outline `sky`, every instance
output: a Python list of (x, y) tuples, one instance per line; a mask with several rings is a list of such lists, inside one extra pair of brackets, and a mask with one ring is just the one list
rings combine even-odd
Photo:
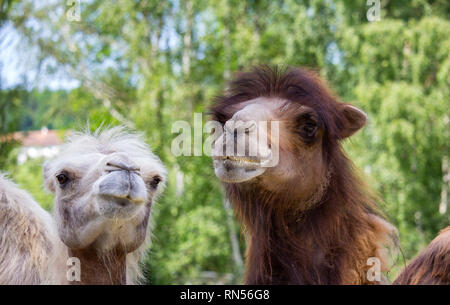
[[(54, 66), (59, 67), (53, 62), (42, 62), (39, 70), (38, 50), (30, 47), (22, 36), (14, 27), (11, 22), (7, 22), (0, 30), (0, 75), (1, 79), (0, 88), (11, 88), (21, 84), (26, 80), (27, 89), (35, 88), (40, 89), (48, 88), (52, 90), (64, 89), (69, 90), (79, 86), (80, 82), (72, 77), (60, 66), (55, 73), (46, 73), (45, 68), (47, 63), (51, 63)], [(175, 25), (169, 23), (164, 30), (163, 37), (160, 41), (162, 49), (168, 48), (172, 48), (177, 44), (181, 43), (175, 31)], [(331, 63), (336, 65), (341, 62), (342, 55), (339, 51), (338, 46), (334, 43), (329, 46), (327, 52), (327, 56)], [(204, 20), (208, 18), (207, 12), (204, 16), (200, 16), (196, 23), (198, 35), (203, 36), (206, 30)], [(32, 23), (27, 25), (33, 27), (38, 31), (43, 31), (37, 22), (30, 18), (27, 22)], [(315, 13), (309, 8), (307, 14), (312, 16)], [(35, 5), (39, 6), (39, 1), (32, 0)], [(104, 66), (107, 67), (108, 62), (104, 62)], [(178, 68), (175, 65), (174, 69)]]
[(69, 90), (78, 86), (79, 82), (71, 77), (62, 69), (53, 74), (45, 73), (45, 71), (38, 72), (38, 53), (31, 48), (25, 47), (26, 43), (18, 32), (11, 23), (6, 23), (0, 31), (0, 66), (1, 88), (11, 88), (23, 83), (23, 80), (26, 79), (28, 83), (28, 87), (41, 89), (48, 88), (52, 90), (63, 89)]

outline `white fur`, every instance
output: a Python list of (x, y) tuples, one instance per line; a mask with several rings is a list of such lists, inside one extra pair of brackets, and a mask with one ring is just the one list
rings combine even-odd
[[(67, 248), (62, 243), (58, 235), (56, 225), (60, 226), (62, 222), (58, 221), (58, 213), (54, 212), (56, 221), (32, 199), (30, 195), (2, 176), (0, 176), (0, 284), (39, 284), (46, 283), (57, 284), (66, 283), (65, 279), (66, 273)], [(46, 186), (53, 192), (57, 188), (55, 177), (60, 169), (68, 165), (81, 173), (86, 170), (97, 170), (97, 163), (85, 162), (95, 155), (97, 160), (114, 153), (123, 153), (139, 165), (143, 176), (157, 174), (164, 179), (152, 197), (153, 202), (162, 191), (166, 175), (166, 170), (160, 160), (152, 153), (140, 134), (126, 132), (121, 126), (89, 133), (75, 133), (70, 136), (58, 157), (44, 165), (44, 178)], [(147, 233), (145, 241), (139, 248), (127, 255), (127, 283), (136, 284), (141, 276), (139, 261), (149, 244), (151, 235)], [(59, 204), (56, 199), (55, 205)]]
[(0, 175), (0, 284), (55, 284), (62, 283), (65, 276), (64, 265), (67, 251), (60, 241), (52, 218), (28, 193), (18, 188), (16, 184), (8, 180), (4, 175)]

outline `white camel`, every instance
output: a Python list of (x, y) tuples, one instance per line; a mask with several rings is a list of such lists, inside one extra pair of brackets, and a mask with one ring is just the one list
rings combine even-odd
[(141, 276), (139, 261), (150, 242), (149, 223), (151, 208), (163, 188), (166, 175), (166, 170), (160, 160), (150, 150), (140, 135), (127, 132), (121, 126), (92, 133), (76, 133), (71, 135), (57, 158), (44, 164), (44, 179), (46, 187), (55, 194), (53, 217), (36, 203), (29, 194), (7, 179), (4, 175), (0, 175), (0, 284), (132, 284), (138, 282)]

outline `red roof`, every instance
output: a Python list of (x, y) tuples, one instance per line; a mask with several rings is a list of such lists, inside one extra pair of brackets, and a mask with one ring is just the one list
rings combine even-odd
[(62, 144), (62, 141), (58, 134), (56, 130), (50, 130), (43, 128), (42, 130), (36, 131), (19, 132), (15, 132), (4, 137), (0, 141), (6, 141), (15, 140), (21, 142), (22, 146), (36, 146), (41, 147), (58, 145)]

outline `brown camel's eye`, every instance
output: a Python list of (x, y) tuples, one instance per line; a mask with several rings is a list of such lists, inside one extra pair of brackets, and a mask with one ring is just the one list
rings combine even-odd
[(156, 189), (158, 185), (162, 180), (163, 179), (159, 176), (154, 176), (156, 177), (153, 177), (151, 181), (149, 183), (152, 188)]
[(317, 130), (317, 125), (314, 123), (309, 122), (305, 124), (302, 129), (304, 135), (308, 136), (306, 137), (310, 137), (314, 136)]
[(307, 143), (311, 143), (315, 140), (317, 132), (319, 128), (319, 124), (316, 119), (314, 114), (308, 112), (303, 114), (297, 118), (297, 131), (298, 133), (301, 137), (303, 141)]
[(62, 186), (68, 183), (70, 179), (69, 178), (66, 174), (60, 174), (56, 176), (57, 179), (59, 184)]

